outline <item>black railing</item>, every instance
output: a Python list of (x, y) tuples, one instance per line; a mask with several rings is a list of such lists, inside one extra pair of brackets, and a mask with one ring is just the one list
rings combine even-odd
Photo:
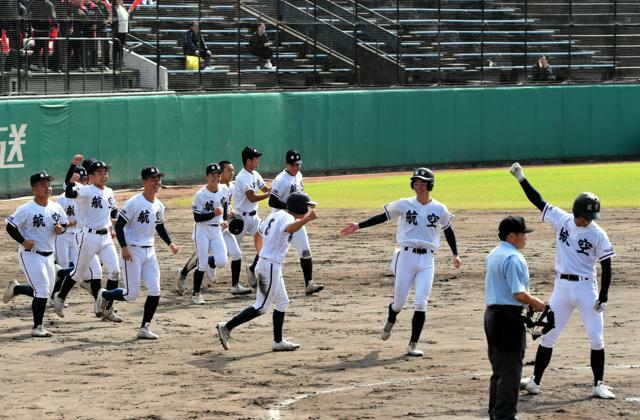
[[(131, 11), (127, 37), (115, 36), (115, 4), (107, 6), (105, 0), (84, 1), (85, 14), (79, 13), (77, 3), (56, 2), (56, 7), (62, 7), (55, 19), (26, 19), (17, 12), (10, 16), (0, 16), (0, 29), (4, 35), (0, 44), (0, 94), (61, 94), (102, 92), (175, 90), (185, 91), (291, 88), (554, 83), (589, 83), (605, 81), (637, 81), (640, 74), (640, 10), (628, 1), (604, 0), (596, 3), (559, 0), (552, 2), (509, 1), (409, 0), (160, 0), (152, 4), (141, 4)], [(184, 48), (187, 32), (195, 21), (206, 45), (199, 45), (199, 36), (192, 34), (195, 49)], [(264, 22), (268, 45), (256, 33), (259, 22)], [(57, 25), (43, 28), (43, 20)], [(205, 67), (210, 52), (212, 63)]]

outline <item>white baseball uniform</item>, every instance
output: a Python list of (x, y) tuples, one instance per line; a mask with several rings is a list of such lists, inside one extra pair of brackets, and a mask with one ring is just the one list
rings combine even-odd
[[(220, 225), (223, 220), (223, 214), (220, 214), (207, 221), (195, 223), (192, 238), (195, 244), (198, 261), (197, 271), (206, 272), (208, 267), (208, 259), (209, 255), (213, 255), (217, 269), (226, 266), (228, 260), (226, 247), (222, 232)], [(219, 184), (217, 192), (210, 192), (205, 185), (195, 194), (192, 205), (192, 211), (197, 214), (209, 214), (214, 212), (216, 208), (224, 209), (228, 204), (228, 187), (223, 184)]]
[[(223, 238), (229, 255), (232, 261), (242, 260), (242, 253), (236, 238), (236, 236), (231, 233), (226, 228), (223, 232)], [(234, 182), (231, 182), (228, 186), (227, 202), (230, 210), (231, 208), (233, 197), (235, 193), (236, 187)]]
[[(281, 202), (286, 203), (289, 196), (294, 193), (298, 192), (300, 193), (304, 192), (303, 177), (300, 171), (294, 176), (293, 176), (284, 170), (275, 177), (272, 186), (271, 195), (279, 199)], [(298, 253), (300, 258), (310, 258), (311, 256), (308, 235), (305, 225), (300, 230), (294, 233), (292, 242)], [(272, 208), (272, 212), (278, 211), (280, 209)]]
[(257, 171), (250, 172), (243, 168), (238, 174), (235, 181), (234, 206), (236, 214), (236, 218), (241, 218), (244, 222), (244, 227), (242, 233), (237, 236), (238, 242), (242, 241), (243, 236), (247, 235), (252, 236), (257, 232), (260, 219), (257, 213), (258, 207), (258, 202), (251, 202), (246, 196), (246, 192), (250, 190), (257, 192), (266, 186), (266, 184), (263, 179)]
[(118, 256), (108, 228), (111, 223), (110, 214), (112, 209), (115, 209), (117, 204), (111, 189), (107, 187), (101, 189), (93, 185), (81, 185), (77, 184), (74, 188), (78, 194), (75, 207), (76, 213), (82, 224), (81, 231), (77, 234), (79, 243), (78, 260), (76, 266), (70, 277), (75, 281), (94, 279), (98, 279), (102, 277), (100, 270), (96, 272), (95, 264), (97, 260), (93, 257), (98, 256), (107, 269), (109, 279), (117, 280), (119, 276)]
[(398, 200), (385, 205), (384, 209), (389, 219), (397, 219), (397, 231), (396, 240), (399, 247), (395, 251), (391, 264), (391, 269), (395, 276), (394, 294), (392, 308), (395, 312), (400, 312), (406, 303), (410, 289), (415, 287), (415, 294), (414, 307), (416, 311), (426, 311), (428, 299), (431, 292), (434, 273), (434, 254), (440, 246), (440, 229), (448, 229), (454, 216), (450, 213), (445, 205), (434, 199), (423, 205), (415, 197)]
[(54, 228), (56, 224), (67, 224), (68, 220), (64, 210), (58, 203), (51, 201), (44, 207), (32, 200), (17, 208), (15, 212), (6, 219), (6, 223), (11, 225), (18, 229), (24, 239), (34, 241), (35, 245), (31, 250), (27, 250), (21, 245), (19, 249), (19, 264), (28, 282), (33, 289), (35, 298), (48, 298), (55, 281), (54, 256), (56, 232)]
[[(555, 315), (555, 328), (543, 336), (540, 344), (545, 347), (552, 348), (569, 319), (574, 309), (578, 309), (588, 335), (590, 345), (592, 350), (600, 350), (604, 348), (603, 321), (603, 314), (598, 312), (593, 308), (598, 297), (598, 288), (596, 278), (596, 262), (615, 257), (615, 252), (605, 231), (593, 221), (587, 227), (580, 227), (575, 224), (574, 216), (559, 208), (547, 203), (542, 213), (542, 221), (549, 222), (556, 232), (556, 260), (555, 264), (556, 276), (555, 285), (549, 304)], [(578, 280), (569, 280), (560, 277), (573, 277), (577, 276)]]
[(260, 223), (259, 232), (264, 238), (263, 246), (260, 252), (260, 257), (255, 270), (258, 281), (258, 286), (254, 308), (264, 314), (274, 302), (275, 309), (280, 312), (286, 312), (289, 301), (282, 273), (282, 266), (291, 243), (293, 234), (286, 231), (289, 225), (295, 221), (294, 217), (286, 211), (278, 211), (270, 214)]
[(131, 257), (131, 261), (125, 261), (122, 257), (119, 262), (123, 268), (124, 280), (124, 287), (123, 296), (126, 301), (134, 301), (139, 296), (141, 280), (144, 280), (149, 296), (160, 296), (160, 272), (154, 246), (154, 234), (156, 225), (163, 223), (165, 207), (157, 198), (153, 203), (147, 200), (142, 193), (138, 193), (125, 202), (124, 206), (120, 211), (119, 215), (127, 221), (124, 227), (124, 234)]
[(69, 223), (77, 222), (74, 226), (68, 227), (64, 234), (56, 236), (55, 247), (55, 253), (57, 264), (64, 268), (75, 266), (77, 260), (78, 250), (78, 244), (76, 236), (79, 230), (79, 223), (76, 215), (75, 204), (75, 200), (66, 197), (63, 192), (58, 198), (57, 201), (66, 213)]

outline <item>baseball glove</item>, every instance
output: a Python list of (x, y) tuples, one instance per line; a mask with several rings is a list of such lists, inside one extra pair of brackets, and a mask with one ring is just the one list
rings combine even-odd
[(229, 224), (229, 232), (235, 235), (239, 235), (243, 230), (244, 226), (244, 222), (242, 219), (234, 218)]

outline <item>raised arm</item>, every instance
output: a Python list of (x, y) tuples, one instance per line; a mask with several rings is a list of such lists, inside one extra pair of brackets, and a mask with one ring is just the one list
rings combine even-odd
[(510, 169), (510, 173), (519, 181), (520, 185), (525, 193), (530, 202), (537, 208), (541, 211), (543, 211), (547, 204), (540, 194), (528, 181), (525, 177), (522, 169), (519, 163), (515, 162)]

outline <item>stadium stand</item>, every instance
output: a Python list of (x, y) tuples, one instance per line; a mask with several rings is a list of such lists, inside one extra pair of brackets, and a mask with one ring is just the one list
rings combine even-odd
[[(519, 1), (474, 0), (160, 0), (153, 6), (139, 5), (132, 18), (124, 69), (120, 72), (78, 72), (46, 74), (13, 70), (5, 65), (0, 73), (0, 93), (43, 93), (103, 91), (170, 90), (183, 91), (326, 87), (423, 85), (453, 84), (457, 85), (534, 83), (531, 70), (541, 56), (547, 56), (557, 82), (637, 81), (640, 70), (640, 8), (632, 0), (541, 0)], [(206, 43), (213, 53), (213, 65), (205, 69), (187, 70), (182, 49), (184, 34), (193, 21), (198, 21)], [(273, 50), (276, 69), (265, 69), (248, 49), (249, 40), (259, 20), (265, 22)]]

